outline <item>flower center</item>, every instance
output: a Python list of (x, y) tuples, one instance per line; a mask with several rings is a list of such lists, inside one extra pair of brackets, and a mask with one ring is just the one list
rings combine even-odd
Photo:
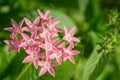
[(49, 62), (46, 62), (44, 66), (45, 68), (49, 69), (51, 65), (50, 64)]
[(47, 50), (51, 50), (52, 49), (52, 45), (48, 43), (45, 45), (45, 46)]
[(62, 56), (58, 53), (56, 53), (56, 55), (57, 57)]
[(15, 27), (14, 29), (16, 33), (19, 33), (20, 31), (20, 29)]
[(71, 40), (71, 36), (68, 34), (67, 33), (66, 38), (69, 42)]
[(67, 53), (71, 55), (73, 53), (69, 52), (71, 51), (67, 49), (66, 51), (65, 49), (65, 53)]
[(29, 39), (28, 42), (29, 45), (34, 45), (34, 43), (35, 43), (33, 39)]
[(17, 47), (18, 45), (18, 43), (13, 41), (11, 43), (13, 47)]
[(34, 25), (31, 25), (30, 28), (31, 31), (34, 31), (36, 29)]

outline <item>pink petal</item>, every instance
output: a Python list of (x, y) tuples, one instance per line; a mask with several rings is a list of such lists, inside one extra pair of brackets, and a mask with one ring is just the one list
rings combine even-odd
[(22, 36), (25, 41), (28, 41), (30, 38), (27, 34), (21, 33)]
[(54, 27), (59, 26), (57, 25), (61, 22), (59, 21), (57, 21), (53, 23), (52, 26)]
[(57, 53), (59, 53), (57, 48), (53, 47), (52, 52)]
[(63, 61), (65, 61), (69, 58), (67, 57), (65, 57), (64, 56)]
[(75, 64), (75, 61), (73, 57), (71, 56), (70, 55), (68, 59), (74, 64)]
[(39, 45), (39, 47), (45, 49), (45, 45), (44, 44), (40, 44), (42, 45)]
[(38, 14), (40, 15), (40, 18), (43, 18), (44, 16), (41, 10), (38, 10)]
[(46, 56), (48, 57), (50, 55), (50, 51), (46, 50)]
[(55, 53), (52, 53), (49, 57), (51, 58), (49, 59), (53, 59), (56, 58)]
[(64, 26), (64, 31), (66, 35), (68, 33), (68, 29)]
[(73, 36), (75, 32), (75, 27), (73, 27), (69, 32), (69, 34)]
[(52, 68), (48, 69), (48, 72), (54, 77), (55, 77), (55, 73), (53, 68), (51, 67)]
[(28, 43), (24, 42), (20, 44), (19, 47), (26, 47), (28, 45), (26, 44)]
[(59, 57), (57, 59), (58, 64), (62, 65), (60, 64), (62, 64), (62, 59), (63, 58)]
[(47, 69), (43, 67), (42, 67), (39, 73), (39, 77), (40, 76), (44, 75), (47, 71)]
[(21, 28), (23, 24), (24, 20), (23, 18), (19, 23), (19, 27)]
[(58, 47), (59, 48), (64, 48), (65, 44), (63, 41)]
[(29, 27), (24, 27), (23, 26), (22, 31), (31, 31), (27, 28)]
[(37, 69), (38, 67), (38, 62), (39, 60), (38, 59), (34, 59), (33, 62), (35, 68)]
[(78, 55), (80, 52), (77, 50), (72, 50), (72, 52), (74, 55)]
[(58, 28), (56, 28), (58, 32), (63, 32), (63, 30)]
[(37, 32), (33, 32), (31, 36), (32, 39), (35, 40), (37, 35)]
[(38, 46), (42, 44), (40, 41), (35, 41), (36, 46)]
[(41, 61), (40, 60), (38, 64), (41, 66), (44, 66), (45, 62)]
[(17, 52), (20, 52), (20, 48), (18, 46), (16, 49)]
[(33, 24), (35, 25), (38, 25), (40, 21), (40, 17), (38, 17), (34, 20)]
[(28, 48), (24, 47), (26, 48), (23, 47), (26, 53), (30, 55), (32, 54), (32, 50)]
[(73, 47), (74, 49), (74, 44), (75, 43), (71, 42), (68, 48), (70, 51)]
[(46, 34), (45, 41), (46, 42), (51, 43), (50, 36), (49, 38)]
[(53, 45), (56, 45), (58, 41), (58, 39), (54, 40), (52, 42)]
[(15, 34), (13, 34), (15, 33), (11, 34), (11, 38), (15, 41), (17, 41), (18, 40)]
[(24, 58), (23, 63), (33, 62), (32, 61), (32, 60), (31, 56), (28, 56)]
[(63, 53), (62, 56), (64, 57), (68, 57), (70, 55), (66, 53)]
[(32, 26), (32, 22), (28, 19), (26, 18), (24, 19), (26, 24), (28, 25), (26, 26)]
[(11, 44), (11, 40), (4, 40), (5, 43), (9, 45)]
[(80, 42), (80, 40), (78, 38), (74, 37), (72, 37), (72, 41), (76, 42)]
[(40, 53), (36, 56), (39, 58), (46, 58), (46, 55), (41, 53)]
[(37, 28), (38, 31), (43, 31), (43, 27), (39, 26)]
[(68, 41), (66, 38), (66, 36), (64, 36), (63, 39), (64, 40), (70, 42), (70, 40)]
[(18, 25), (15, 20), (11, 19), (11, 24), (12, 22), (13, 27), (18, 27)]
[(51, 66), (54, 67), (58, 66), (59, 64), (56, 62), (51, 62)]
[(13, 28), (11, 27), (7, 28), (4, 28), (4, 30), (12, 32), (14, 32)]
[(49, 10), (45, 13), (45, 17), (48, 18), (50, 17), (50, 11)]
[(12, 47), (10, 47), (8, 51), (9, 53), (13, 51), (14, 50), (16, 49)]

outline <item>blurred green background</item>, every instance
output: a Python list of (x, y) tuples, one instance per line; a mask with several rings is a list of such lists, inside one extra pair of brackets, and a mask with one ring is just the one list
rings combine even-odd
[[(2, 41), (9, 38), (9, 32), (4, 31), (3, 29), (6, 27), (12, 26), (11, 25), (10, 21), (12, 17), (14, 19), (18, 22), (23, 18), (29, 16), (33, 19), (35, 18), (35, 13), (33, 12), (37, 12), (37, 9), (42, 9), (40, 10), (48, 9), (53, 10), (55, 13), (56, 17), (59, 17), (61, 20), (65, 18), (67, 19), (65, 20), (71, 23), (65, 24), (67, 27), (68, 24), (71, 28), (74, 24), (77, 28), (77, 33), (74, 35), (81, 39), (81, 44), (77, 48), (81, 51), (79, 63), (81, 63), (77, 65), (77, 68), (75, 74), (70, 77), (70, 80), (80, 80), (80, 76), (82, 73), (82, 69), (83, 69), (86, 62), (96, 44), (101, 40), (98, 36), (98, 34), (103, 33), (104, 33), (108, 21), (107, 18), (108, 18), (107, 14), (108, 14), (110, 10), (114, 9), (118, 9), (119, 12), (120, 8), (120, 0), (0, 0), (0, 80), (15, 80), (13, 79), (16, 75), (17, 76), (16, 72), (20, 72), (23, 66), (22, 61), (24, 57), (24, 54), (22, 58), (20, 58), (21, 53), (20, 55), (19, 53), (17, 57), (14, 51), (13, 54), (7, 54), (8, 46)], [(120, 80), (120, 42), (117, 43), (119, 44), (115, 46), (115, 52), (112, 56), (112, 58), (97, 79), (98, 80)], [(20, 60), (21, 61), (16, 61), (17, 59), (15, 58), (19, 58)], [(37, 79), (31, 78), (33, 79), (28, 79), (31, 80), (39, 80)], [(63, 21), (63, 26), (64, 24), (64, 19)], [(14, 64), (13, 66), (11, 63), (11, 62)], [(63, 80), (62, 78), (59, 80)], [(43, 80), (45, 80), (44, 77)], [(11, 77), (12, 75), (12, 79)]]

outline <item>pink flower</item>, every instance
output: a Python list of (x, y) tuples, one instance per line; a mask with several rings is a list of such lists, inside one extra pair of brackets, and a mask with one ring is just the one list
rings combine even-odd
[(62, 52), (60, 51), (56, 52), (58, 53), (53, 53), (50, 55), (50, 59), (56, 59), (58, 64), (61, 65), (62, 63)]
[(79, 54), (80, 52), (76, 50), (72, 50), (73, 46), (71, 43), (66, 50), (66, 48), (63, 48), (64, 51), (63, 54), (64, 61), (68, 60), (67, 59), (73, 63), (74, 65), (75, 61), (73, 56)]
[(11, 19), (11, 24), (12, 22), (13, 27), (5, 28), (4, 30), (10, 31), (11, 32), (15, 34), (18, 34), (22, 32), (22, 27), (24, 20), (22, 19), (19, 23), (18, 25), (15, 20)]
[(39, 74), (40, 76), (44, 75), (47, 71), (54, 77), (55, 77), (55, 72), (53, 68), (54, 67), (59, 65), (55, 62), (51, 62), (50, 59), (46, 59), (46, 61), (40, 61), (39, 63), (40, 67), (41, 65), (42, 67)]
[(48, 32), (48, 28), (47, 30), (43, 25), (43, 32), (39, 34), (41, 35), (38, 35), (42, 38), (45, 38), (46, 36), (46, 35), (50, 37), (51, 35), (49, 31)]
[(51, 51), (52, 52), (57, 52), (57, 48), (54, 46), (57, 44), (58, 40), (57, 39), (52, 41), (49, 39), (51, 38), (46, 35), (45, 39), (45, 43), (40, 45), (39, 47), (40, 47), (44, 49), (45, 49), (46, 55), (49, 55)]
[(61, 21), (57, 21), (53, 23), (52, 22), (51, 20), (47, 25), (50, 31), (55, 33), (62, 32), (62, 30), (58, 28), (57, 28), (60, 22)]
[(34, 34), (33, 32), (30, 38), (27, 34), (23, 33), (21, 33), (21, 34), (23, 38), (24, 42), (23, 41), (20, 45), (20, 47), (28, 47), (26, 46), (30, 47), (34, 46), (38, 46), (42, 43), (36, 40), (37, 34), (35, 31)]
[(39, 30), (40, 30), (41, 32), (42, 28), (43, 27), (39, 26), (40, 21), (40, 17), (38, 17), (34, 20), (33, 24), (29, 19), (25, 18), (24, 17), (25, 21), (25, 22), (27, 26), (28, 27), (24, 27), (23, 30), (25, 31), (29, 31), (33, 32)]
[(32, 62), (37, 70), (38, 67), (39, 59), (40, 58), (45, 58), (46, 57), (45, 54), (40, 53), (39, 48), (35, 47), (37, 48), (31, 47), (33, 48), (28, 47), (30, 48), (26, 48), (25, 50), (28, 55), (28, 56), (25, 57), (23, 61), (23, 63), (25, 63)]
[(50, 19), (51, 19), (50, 15), (50, 11), (49, 10), (44, 14), (40, 11), (42, 10), (38, 10), (38, 13), (39, 15), (42, 20), (42, 22), (48, 22), (49, 20)]
[(77, 38), (73, 36), (75, 32), (75, 27), (73, 27), (69, 32), (68, 30), (65, 26), (64, 28), (65, 37), (64, 35), (63, 40), (70, 42), (69, 43), (75, 42), (79, 42), (81, 41)]
[(12, 34), (11, 38), (13, 39), (11, 40), (4, 40), (5, 43), (9, 45), (10, 45), (10, 49), (8, 51), (9, 53), (13, 51), (13, 50), (17, 50), (15, 51), (20, 52), (20, 48), (19, 45), (20, 45), (22, 40), (18, 40), (14, 34)]

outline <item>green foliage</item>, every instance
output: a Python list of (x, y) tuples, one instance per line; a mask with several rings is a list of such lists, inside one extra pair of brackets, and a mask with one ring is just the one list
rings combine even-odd
[[(9, 52), (7, 52), (9, 48), (8, 46), (4, 46), (3, 49), (1, 46), (0, 50), (1, 48), (0, 57), (0, 76), (2, 73), (7, 67), (11, 62), (15, 55), (15, 52), (14, 52), (10, 54), (7, 53)], [(8, 57), (8, 55), (9, 55), (9, 56)]]
[(82, 79), (79, 80), (96, 80), (96, 79), (104, 69), (109, 60), (110, 54), (107, 54), (104, 50), (100, 52), (99, 50), (102, 48), (98, 45), (97, 45), (92, 53), (92, 54), (88, 60), (84, 68), (82, 76)]

